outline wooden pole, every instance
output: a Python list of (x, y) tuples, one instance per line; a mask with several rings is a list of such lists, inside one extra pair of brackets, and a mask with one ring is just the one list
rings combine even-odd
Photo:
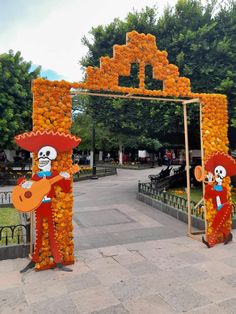
[(198, 98), (192, 98), (194, 99), (184, 100), (183, 103), (186, 104), (195, 103), (199, 103), (200, 102)]
[[(199, 105), (200, 115), (200, 137), (201, 153), (201, 163), (203, 171), (204, 171), (204, 153), (203, 142), (202, 125), (202, 105), (200, 101)], [(202, 183), (202, 187), (203, 199), (204, 205), (203, 203), (204, 209), (204, 215), (205, 231), (205, 235), (207, 232), (207, 225), (206, 216), (206, 212), (205, 208), (206, 208), (205, 204), (205, 200), (204, 196), (205, 192), (205, 185), (203, 180)]]
[(149, 100), (155, 100), (167, 102), (175, 102), (184, 103), (182, 102), (190, 103), (194, 103), (199, 102), (199, 98), (187, 100), (179, 98), (179, 99), (166, 98), (141, 96), (134, 96), (131, 94), (121, 95), (123, 94), (111, 94), (95, 93), (82, 91), (76, 90), (72, 90), (71, 93), (73, 95), (83, 95), (94, 96), (103, 97), (122, 98), (138, 99)]
[(185, 143), (185, 150), (186, 166), (186, 170), (187, 188), (187, 199), (188, 217), (188, 234), (191, 234), (192, 232), (192, 228), (191, 209), (191, 201), (190, 182), (190, 169), (189, 154), (188, 135), (188, 130), (187, 111), (187, 107), (186, 103), (183, 102), (183, 106), (184, 122)]
[(30, 212), (30, 254), (29, 252), (30, 256), (31, 258), (33, 254), (33, 240), (34, 224), (34, 212)]

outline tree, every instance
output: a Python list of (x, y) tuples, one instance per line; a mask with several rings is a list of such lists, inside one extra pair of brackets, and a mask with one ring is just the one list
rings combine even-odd
[(78, 146), (78, 150), (83, 151), (87, 151), (91, 150), (92, 142), (92, 132), (93, 124), (95, 124), (96, 134), (95, 148), (102, 151), (106, 151), (112, 149), (114, 145), (114, 139), (112, 135), (106, 127), (102, 123), (97, 121), (92, 115), (89, 105), (91, 101), (91, 97), (84, 96), (80, 95), (77, 95), (73, 97), (72, 133), (82, 138), (81, 144)]
[[(208, 2), (204, 5), (198, 0), (179, 0), (174, 7), (167, 7), (162, 16), (158, 18), (157, 9), (147, 7), (140, 12), (130, 12), (124, 21), (116, 19), (108, 25), (95, 27), (91, 29), (92, 41), (84, 37), (83, 42), (88, 48), (88, 53), (82, 60), (82, 66), (98, 66), (100, 56), (112, 56), (112, 45), (117, 44), (125, 44), (125, 33), (134, 29), (139, 32), (150, 33), (156, 36), (158, 49), (167, 51), (169, 62), (178, 65), (181, 75), (190, 78), (193, 92), (220, 93), (225, 93), (229, 101), (229, 112), (230, 122), (236, 124), (235, 94), (236, 76), (236, 32), (235, 28), (236, 22), (236, 4), (233, 0), (226, 6), (219, 5), (217, 1)], [(158, 139), (165, 143), (183, 135), (183, 127), (182, 108), (172, 104), (164, 104), (151, 106), (141, 102), (135, 102), (130, 100), (124, 112), (118, 105), (116, 101), (102, 99), (92, 106), (92, 110), (96, 111), (97, 118), (109, 127), (114, 119), (119, 120), (120, 124), (117, 129), (121, 130), (120, 126), (129, 122), (134, 129), (138, 127), (137, 135), (144, 134), (147, 138)], [(194, 106), (190, 112), (190, 124), (195, 127), (190, 130), (191, 138), (195, 137), (193, 146), (199, 146), (199, 141), (195, 140), (199, 135), (199, 112)], [(146, 85), (151, 86), (151, 69), (147, 69), (146, 76)], [(134, 115), (130, 115), (129, 108), (132, 102), (135, 107), (140, 106), (139, 111), (133, 111)], [(123, 127), (123, 135), (129, 136), (130, 129)], [(130, 83), (135, 81), (135, 66), (131, 75)], [(135, 113), (138, 121), (140, 125), (135, 122)], [(120, 79), (120, 84), (124, 83), (124, 78)]]
[(19, 51), (14, 54), (11, 49), (8, 53), (0, 54), (0, 110), (1, 114), (0, 123), (0, 135), (1, 133), (0, 149), (10, 149), (14, 147), (14, 136), (22, 132), (32, 129), (31, 123), (32, 105), (31, 81), (39, 76), (40, 70), (39, 66), (35, 70), (31, 70), (31, 62), (24, 61)]

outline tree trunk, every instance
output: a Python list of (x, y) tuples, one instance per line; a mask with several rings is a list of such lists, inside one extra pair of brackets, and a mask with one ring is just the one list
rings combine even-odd
[(123, 153), (122, 149), (123, 149), (122, 141), (120, 139), (119, 142), (119, 164), (122, 165), (123, 165)]
[(99, 161), (103, 161), (103, 151), (99, 151)]

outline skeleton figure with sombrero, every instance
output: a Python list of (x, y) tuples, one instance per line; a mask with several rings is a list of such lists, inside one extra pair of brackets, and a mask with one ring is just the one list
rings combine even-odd
[(206, 200), (211, 199), (216, 213), (211, 225), (212, 231), (208, 236), (206, 241), (202, 236), (202, 242), (209, 248), (214, 246), (218, 241), (218, 237), (223, 234), (223, 240), (224, 244), (228, 244), (232, 239), (233, 237), (230, 226), (226, 227), (225, 223), (230, 217), (232, 213), (232, 205), (228, 199), (228, 195), (227, 188), (223, 185), (224, 179), (228, 176), (232, 176), (236, 175), (236, 163), (234, 159), (230, 156), (222, 152), (217, 152), (210, 156), (206, 161), (205, 166), (205, 170), (209, 173), (206, 175), (207, 183), (205, 189), (205, 194), (204, 196)]
[(30, 211), (35, 210), (36, 230), (36, 238), (33, 255), (30, 263), (20, 272), (25, 272), (29, 269), (34, 267), (39, 260), (40, 250), (42, 245), (43, 227), (43, 221), (46, 217), (48, 224), (48, 232), (50, 245), (55, 265), (59, 270), (70, 271), (72, 270), (63, 265), (63, 261), (56, 242), (55, 235), (53, 216), (52, 199), (55, 195), (54, 185), (56, 184), (60, 186), (63, 192), (68, 193), (71, 188), (70, 174), (67, 172), (62, 172), (52, 171), (52, 162), (56, 159), (59, 152), (67, 152), (79, 145), (81, 139), (69, 134), (50, 131), (39, 132), (41, 131), (33, 132), (24, 133), (15, 137), (16, 143), (23, 149), (37, 154), (38, 165), (39, 171), (32, 176), (32, 181), (27, 181), (23, 178), (18, 179), (18, 184), (13, 191), (13, 204), (18, 210), (27, 212)]

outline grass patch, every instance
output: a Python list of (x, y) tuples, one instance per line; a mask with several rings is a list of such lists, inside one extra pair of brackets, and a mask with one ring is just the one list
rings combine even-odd
[(16, 225), (20, 223), (20, 216), (18, 211), (14, 208), (0, 208), (0, 226), (12, 225)]
[[(191, 188), (191, 200), (197, 203), (200, 201), (203, 196), (202, 192), (202, 188), (200, 187), (193, 187), (195, 188)], [(183, 197), (183, 198), (187, 199), (187, 195), (184, 187), (181, 188), (169, 189), (166, 191), (171, 194), (173, 194), (177, 196)], [(236, 203), (236, 191), (233, 190), (232, 193), (232, 203)]]
[[(13, 244), (20, 243), (22, 242), (24, 237), (22, 231), (22, 227), (20, 226), (15, 228), (14, 233), (13, 234), (10, 228), (4, 228), (1, 233), (0, 236), (0, 246), (10, 245)], [(6, 226), (17, 225), (21, 223), (20, 216), (19, 212), (14, 208), (0, 208), (0, 227), (2, 226)]]
[[(202, 196), (202, 189), (198, 187), (193, 187), (195, 188), (191, 188), (191, 200), (197, 203), (201, 200)], [(168, 188), (167, 192), (174, 195), (179, 196), (185, 199), (187, 199), (187, 194), (184, 187), (181, 188), (169, 189)]]

